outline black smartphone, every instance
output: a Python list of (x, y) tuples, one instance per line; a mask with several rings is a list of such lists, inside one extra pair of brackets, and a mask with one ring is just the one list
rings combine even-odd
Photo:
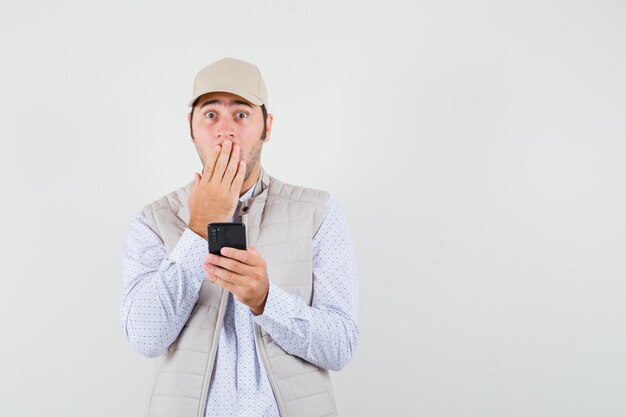
[(222, 247), (230, 247), (238, 249), (246, 250), (246, 236), (245, 225), (242, 223), (210, 223), (208, 226), (208, 243), (209, 253), (219, 255)]

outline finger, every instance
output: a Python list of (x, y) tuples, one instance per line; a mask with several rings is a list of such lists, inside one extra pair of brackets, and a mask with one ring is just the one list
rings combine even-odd
[(241, 191), (242, 186), (245, 176), (246, 169), (246, 165), (245, 161), (241, 160), (239, 163), (236, 175), (233, 179), (231, 186), (231, 191)]
[(212, 265), (213, 268), (212, 275), (236, 287), (241, 285), (244, 283), (245, 277), (240, 275), (236, 273), (220, 267)]
[(239, 164), (240, 146), (236, 144), (233, 144), (232, 150), (228, 164), (225, 171), (223, 179), (227, 184), (231, 184), (237, 172), (238, 166)]
[(232, 286), (237, 286), (237, 282), (241, 283), (241, 279), (243, 278), (229, 271), (209, 263), (202, 264), (202, 268), (205, 272), (206, 277), (211, 281), (215, 283), (217, 279), (227, 283)]
[(243, 276), (250, 275), (252, 272), (250, 266), (247, 265), (237, 260), (222, 256), (212, 255), (214, 254), (208, 254), (204, 261), (208, 264), (214, 265)]
[(244, 250), (233, 248), (227, 247), (223, 247), (220, 252), (223, 256), (234, 259), (246, 265), (254, 266), (259, 264), (258, 260), (261, 256), (257, 253), (251, 252), (250, 250), (252, 247), (248, 250)]
[(229, 292), (234, 293), (237, 287), (234, 285), (214, 275), (209, 279), (213, 282), (213, 283)]
[(222, 144), (220, 152), (216, 162), (214, 171), (212, 179), (214, 179), (218, 182), (221, 182), (224, 175), (225, 170), (228, 164), (232, 147), (232, 142), (229, 140), (225, 140)]
[(204, 178), (208, 181), (210, 181), (214, 171), (216, 161), (219, 155), (220, 155), (221, 147), (219, 144), (213, 147), (210, 152), (204, 167), (203, 174), (200, 179)]
[(215, 279), (213, 275), (213, 270), (211, 266), (207, 264), (202, 264), (202, 268), (205, 273), (206, 278), (210, 280), (212, 282), (214, 282)]

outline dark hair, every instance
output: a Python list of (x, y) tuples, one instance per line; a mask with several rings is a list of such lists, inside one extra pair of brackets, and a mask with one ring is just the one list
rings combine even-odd
[[(261, 108), (263, 119), (263, 131), (260, 140), (264, 140), (266, 137), (267, 118), (268, 114), (265, 104), (261, 104)], [(192, 127), (193, 115), (197, 102), (197, 98), (192, 105), (192, 107), (190, 113), (190, 120), (189, 125), (191, 138), (194, 139)]]

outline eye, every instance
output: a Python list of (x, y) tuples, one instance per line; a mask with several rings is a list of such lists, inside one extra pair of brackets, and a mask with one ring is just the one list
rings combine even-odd
[(217, 116), (215, 112), (211, 111), (208, 111), (204, 113), (205, 118), (212, 119), (216, 117)]
[(248, 113), (243, 111), (240, 111), (236, 113), (236, 117), (239, 119), (243, 119), (247, 117), (248, 115)]

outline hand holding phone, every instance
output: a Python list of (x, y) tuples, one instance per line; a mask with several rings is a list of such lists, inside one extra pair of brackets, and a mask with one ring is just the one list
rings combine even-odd
[[(243, 223), (210, 223), (207, 227), (209, 252), (202, 267), (210, 281), (216, 285), (232, 293), (236, 300), (248, 306), (254, 315), (259, 315), (263, 313), (269, 290), (269, 279), (267, 273), (267, 266), (261, 254), (253, 247), (247, 250), (245, 226)], [(222, 247), (229, 247), (242, 250), (243, 251), (229, 251), (227, 256), (221, 255)]]

